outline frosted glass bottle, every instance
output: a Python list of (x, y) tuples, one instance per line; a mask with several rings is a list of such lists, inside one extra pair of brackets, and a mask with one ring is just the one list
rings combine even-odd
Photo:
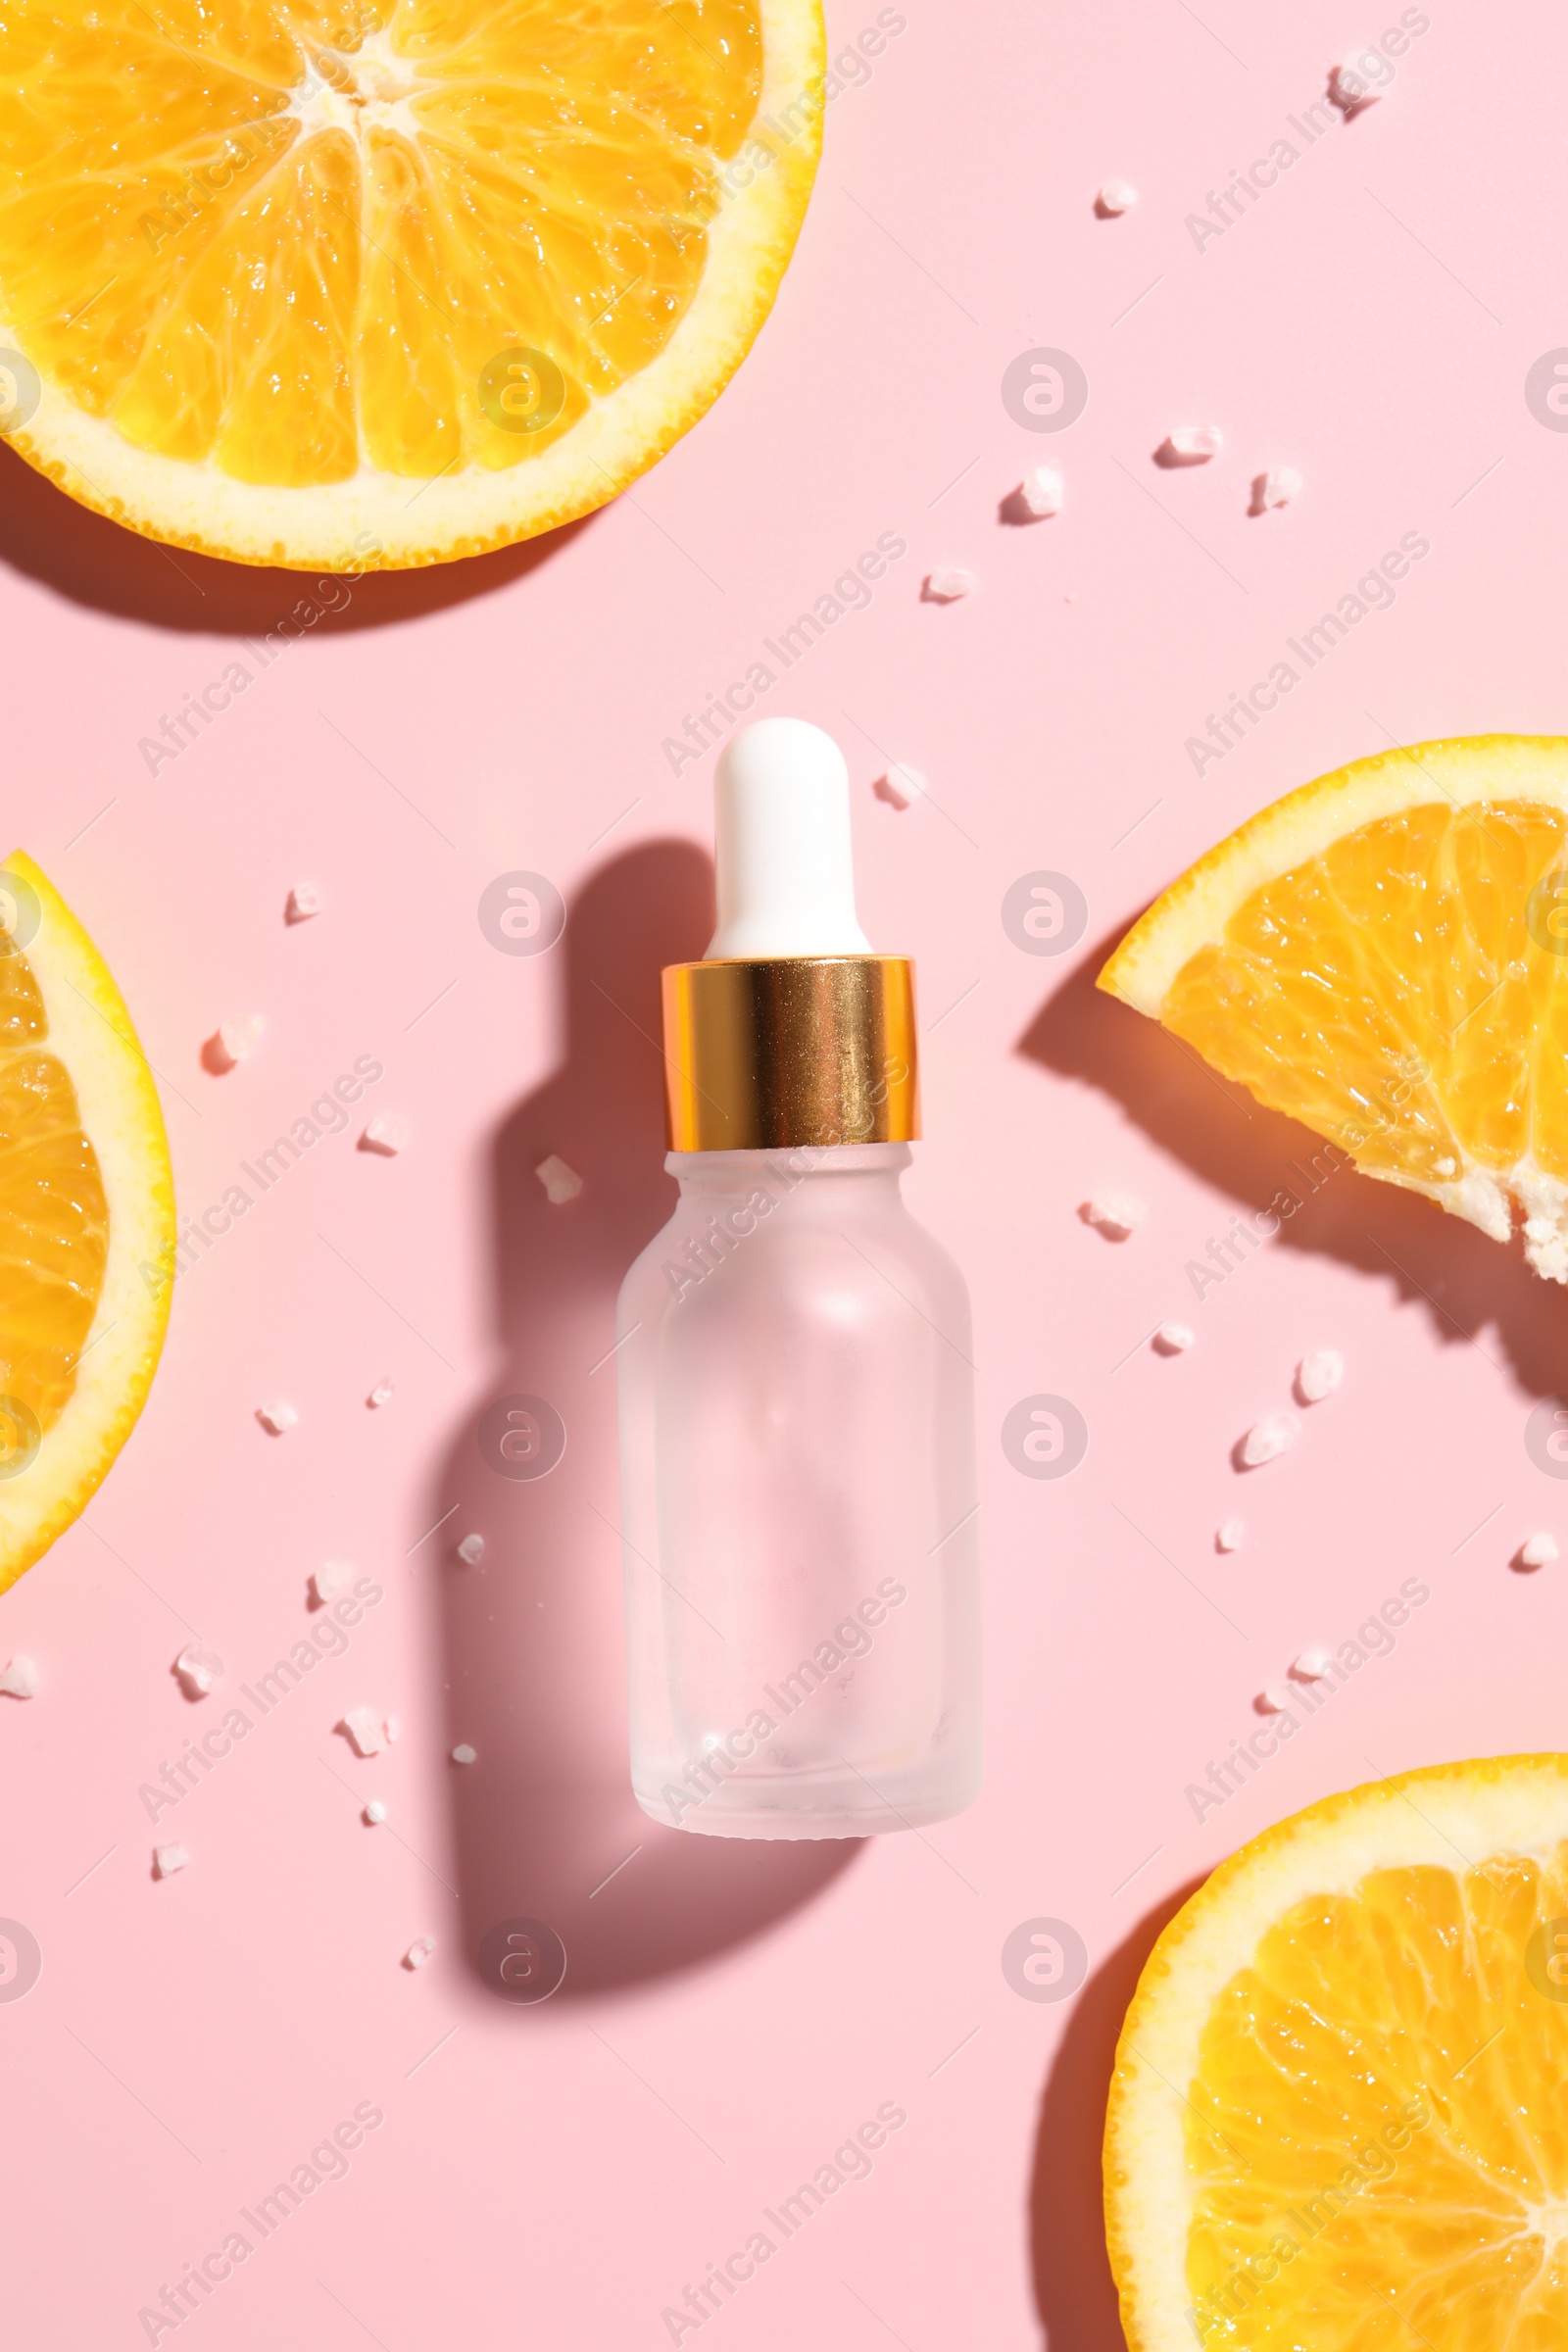
[(844, 1838), (930, 1823), (967, 1806), (981, 1784), (977, 1543), (970, 1318), (959, 1269), (904, 1206), (899, 1181), (912, 1154), (902, 1141), (794, 1149), (671, 1152), (665, 1164), (682, 1186), (676, 1213), (629, 1269), (618, 1303), (617, 1336), (632, 1779), (639, 1802), (655, 1819), (701, 1834), (755, 1838)]
[(757, 1838), (842, 1838), (916, 1826), (960, 1811), (980, 1780), (975, 1473), (968, 1303), (959, 1271), (904, 1207), (899, 1182), (920, 1131), (913, 962), (872, 951), (856, 913), (848, 766), (834, 742), (808, 722), (778, 715), (732, 735), (714, 768), (716, 927), (704, 957), (662, 972), (668, 1168), (681, 1182), (678, 1208), (627, 1274), (618, 1307), (622, 1516), (634, 1792), (652, 1817), (697, 1834)]

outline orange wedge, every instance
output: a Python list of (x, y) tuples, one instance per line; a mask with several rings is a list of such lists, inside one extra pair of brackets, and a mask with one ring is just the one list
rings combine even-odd
[(6, 0), (0, 12), (0, 426), (27, 459), (83, 503), (157, 538), (248, 562), (348, 571), (439, 562), (529, 536), (600, 506), (663, 453), (706, 410), (751, 346), (793, 248), (815, 171), (825, 87), (820, 0)]
[(1343, 1148), (1363, 1171), (1423, 1193), (1501, 1242), (1521, 1227), (1527, 1257), (1540, 1274), (1568, 1281), (1568, 739), (1494, 736), (1430, 743), (1361, 760), (1306, 785), (1253, 818), (1192, 867), (1139, 921), (1100, 975), (1100, 985), (1177, 1033), (1220, 1071)]

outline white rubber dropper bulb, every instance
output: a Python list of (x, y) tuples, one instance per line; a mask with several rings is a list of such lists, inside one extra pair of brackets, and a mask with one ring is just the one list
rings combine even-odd
[(780, 716), (755, 721), (731, 738), (718, 760), (714, 782), (717, 927), (706, 955), (710, 958), (858, 955), (871, 952), (856, 915), (847, 763), (831, 737), (808, 721)]

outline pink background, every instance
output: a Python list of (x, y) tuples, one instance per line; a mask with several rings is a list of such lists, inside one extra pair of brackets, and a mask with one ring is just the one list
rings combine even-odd
[[(906, 27), (831, 106), (817, 197), (772, 321), (715, 412), (632, 494), (557, 539), (432, 576), (368, 581), (154, 780), (136, 744), (293, 604), (299, 582), (166, 555), (77, 512), (7, 457), (0, 536), (8, 833), (43, 863), (104, 947), (160, 1074), (183, 1207), (201, 1210), (359, 1054), (386, 1065), (368, 1102), (413, 1127), (395, 1161), (328, 1137), (179, 1281), (165, 1364), (139, 1430), (86, 1516), (0, 1605), (0, 1650), (38, 1658), (40, 1695), (0, 1704), (0, 1906), (43, 1945), (41, 1982), (0, 2017), (11, 2340), (98, 2352), (146, 2340), (136, 2315), (365, 2100), (385, 2123), (186, 2325), (232, 2352), (510, 2343), (613, 2352), (670, 2341), (660, 2315), (886, 2101), (908, 2122), (701, 2333), (751, 2351), (961, 2344), (1110, 2352), (1119, 2342), (1098, 2232), (1098, 2136), (1110, 2045), (1138, 1962), (1176, 1896), (1245, 1838), (1326, 1791), (1426, 1760), (1565, 1742), (1566, 1569), (1511, 1573), (1515, 1546), (1568, 1509), (1524, 1450), (1527, 1413), (1563, 1376), (1563, 1300), (1472, 1230), (1348, 1173), (1199, 1304), (1183, 1267), (1284, 1183), (1302, 1143), (1088, 985), (1128, 916), (1231, 825), (1303, 779), (1395, 740), (1560, 726), (1568, 447), (1526, 410), (1525, 371), (1563, 336), (1565, 44), (1556, 12), (1434, 1), (1381, 106), (1317, 140), (1246, 217), (1199, 251), (1185, 221), (1399, 11), (1159, 0), (1080, 10), (905, 4)], [(863, 1847), (739, 1849), (657, 1829), (625, 1790), (610, 1348), (614, 1285), (666, 1209), (652, 1025), (657, 963), (702, 946), (711, 756), (672, 773), (661, 743), (886, 531), (909, 551), (766, 700), (835, 730), (851, 759), (863, 918), (877, 943), (919, 957), (928, 1128), (908, 1196), (969, 1271), (978, 1332), (990, 1761), (985, 1798), (962, 1820)], [(337, 1556), (385, 1590), (352, 1640), (158, 1826), (194, 1863), (159, 1885), (138, 1788), (225, 1703), (187, 1704), (168, 1668), (194, 1628), (249, 1682), (306, 1633), (305, 1578)], [(1183, 1791), (1255, 1723), (1251, 1698), (1308, 1641), (1342, 1642), (1411, 1575), (1432, 1599), (1295, 1741), (1201, 1822)], [(1408, 531), (1432, 553), (1238, 749), (1197, 777), (1184, 742)], [(541, 2009), (503, 2007), (472, 1973), (479, 1936), (517, 1912), (556, 1924), (571, 1953), (565, 1988)], [(519, 1387), (557, 1402), (569, 1450), (542, 1487), (503, 1487), (473, 1446), (483, 1405)], [(1286, 1460), (1243, 1478), (1229, 1451), (1313, 1344), (1343, 1348), (1348, 1375)], [(475, 920), (485, 885), (516, 867), (551, 875), (574, 909), (566, 942), (533, 960), (498, 955)], [(998, 1442), (1006, 1409), (1042, 1390), (1075, 1399), (1092, 1430), (1088, 1459), (1057, 1484), (1018, 1477)], [(1088, 413), (1057, 438), (1022, 431), (998, 394), (1004, 368), (1031, 345), (1065, 347), (1089, 373)], [(1086, 939), (1056, 962), (1018, 952), (998, 913), (1014, 878), (1041, 867), (1074, 876), (1092, 908)], [(1075, 1999), (1026, 2002), (1002, 1974), (1004, 1939), (1039, 1915), (1071, 1922), (1091, 1956)], [(1059, 519), (1009, 530), (997, 502), (1042, 459), (1067, 478)], [(218, 1020), (260, 1011), (269, 1027), (255, 1059), (218, 1080), (197, 1059)], [(1212, 420), (1227, 446), (1206, 470), (1163, 473), (1150, 455), (1171, 425)], [(1075, 1214), (1109, 1184), (1146, 1197), (1150, 1223), (1118, 1248)], [(360, 1700), (401, 1715), (401, 1744), (361, 1763), (331, 1725)], [(870, 792), (892, 754), (928, 775), (933, 801), (897, 815)], [(1247, 484), (1268, 463), (1301, 469), (1298, 503), (1250, 520)], [(552, 1149), (587, 1178), (576, 1205), (549, 1209), (530, 1170)], [(944, 610), (917, 595), (933, 563), (972, 567), (977, 593)], [(1124, 220), (1094, 218), (1095, 188), (1125, 174), (1144, 196)], [(1161, 1361), (1146, 1334), (1172, 1315), (1198, 1328), (1191, 1355)], [(284, 894), (318, 881), (327, 911), (286, 930)], [(252, 1415), (280, 1395), (301, 1420), (276, 1440)], [(1222, 1559), (1212, 1531), (1240, 1512), (1250, 1543)], [(836, 51), (877, 14), (833, 7)], [(491, 1543), (481, 1571), (452, 1557), (470, 1527)]]

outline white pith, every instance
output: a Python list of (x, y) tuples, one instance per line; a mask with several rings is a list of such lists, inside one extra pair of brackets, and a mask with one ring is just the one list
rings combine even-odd
[(421, 127), (410, 102), (421, 92), (440, 87), (439, 81), (416, 74), (393, 47), (389, 30), (383, 26), (369, 34), (356, 52), (324, 52), (324, 74), (312, 67), (290, 100), (284, 114), (299, 122), (306, 138), (325, 130), (343, 131), (364, 150), (370, 132), (396, 132), (417, 145)]

